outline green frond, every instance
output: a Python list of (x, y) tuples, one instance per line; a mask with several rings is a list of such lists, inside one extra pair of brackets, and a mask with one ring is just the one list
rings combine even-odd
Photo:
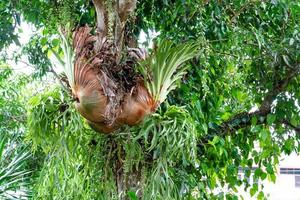
[[(163, 115), (153, 116), (151, 120), (155, 120), (156, 126), (150, 129), (154, 133), (152, 138), (148, 137), (145, 143), (148, 147), (150, 151), (154, 151), (157, 157), (156, 162), (152, 169), (151, 175), (149, 178), (149, 185), (152, 190), (149, 195), (155, 198), (159, 193), (165, 199), (180, 199), (180, 190), (181, 185), (180, 184), (184, 179), (177, 180), (179, 168), (170, 166), (178, 164), (178, 165), (183, 167), (190, 164), (195, 166), (196, 152), (196, 137), (197, 133), (189, 115), (184, 109), (171, 105)], [(140, 132), (141, 136), (146, 133)], [(157, 194), (154, 196), (150, 194), (156, 193)]]
[[(171, 106), (163, 113), (156, 113), (144, 120), (144, 122), (139, 126), (130, 128), (128, 134), (132, 139), (124, 141), (125, 145), (129, 147), (125, 149), (128, 157), (126, 157), (126, 164), (130, 166), (129, 169), (141, 164), (148, 167), (147, 173), (143, 174), (145, 183), (143, 199), (182, 199), (184, 195), (182, 193), (182, 182), (188, 182), (189, 176), (184, 169), (188, 166), (196, 166), (198, 162), (196, 157), (196, 144), (197, 132), (193, 120), (189, 114), (183, 107)], [(143, 163), (145, 158), (150, 155), (153, 160), (153, 163)], [(142, 141), (143, 147), (139, 146), (138, 142)], [(140, 151), (142, 151), (144, 155), (140, 155)]]
[(187, 67), (182, 65), (187, 61), (196, 56), (198, 49), (198, 45), (195, 43), (188, 43), (176, 45), (171, 42), (167, 40), (162, 40), (158, 45), (157, 50), (144, 61), (141, 62), (139, 67), (140, 71), (144, 77), (146, 86), (155, 101), (160, 103), (164, 101), (170, 91), (176, 88), (176, 81), (181, 79), (186, 72)]
[(75, 54), (71, 44), (71, 42), (59, 28), (59, 31), (61, 39), (61, 47), (63, 51), (64, 56), (63, 61), (61, 63), (64, 69), (64, 71), (66, 75), (71, 86), (73, 86), (75, 82), (74, 77), (74, 64)]

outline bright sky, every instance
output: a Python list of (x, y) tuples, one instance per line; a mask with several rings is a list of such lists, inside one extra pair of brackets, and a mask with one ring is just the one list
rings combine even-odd
[(29, 64), (27, 60), (26, 56), (22, 56), (21, 60), (23, 61), (16, 63), (15, 63), (13, 59), (13, 55), (15, 51), (17, 53), (21, 52), (23, 46), (28, 42), (30, 38), (36, 31), (36, 29), (32, 26), (24, 22), (22, 22), (20, 27), (15, 31), (18, 32), (19, 37), (19, 41), (21, 45), (22, 46), (18, 46), (13, 43), (14, 44), (11, 44), (7, 50), (10, 61), (9, 59), (7, 62), (16, 72), (19, 72), (30, 73), (34, 70), (25, 63), (27, 63)]

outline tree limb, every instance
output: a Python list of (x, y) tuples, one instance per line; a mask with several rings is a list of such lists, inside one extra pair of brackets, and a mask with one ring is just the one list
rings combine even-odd
[(96, 12), (96, 18), (97, 24), (96, 22), (97, 28), (96, 27), (97, 33), (97, 39), (94, 48), (97, 53), (102, 47), (103, 42), (105, 39), (105, 38), (107, 35), (108, 24), (107, 11), (105, 7), (105, 0), (93, 0)]
[(57, 78), (60, 83), (60, 84), (65, 91), (68, 92), (71, 90), (67, 88), (63, 83), (63, 82), (60, 77), (55, 71), (51, 65), (50, 64), (50, 69), (48, 71), (52, 73), (55, 77), (56, 78)]
[[(299, 74), (299, 70), (293, 70), (295, 71), (290, 71), (285, 78), (275, 83), (274, 84), (273, 90), (270, 91), (266, 96), (262, 102), (261, 105), (257, 111), (250, 113), (251, 112), (246, 112), (240, 113), (234, 116), (230, 119), (222, 123), (216, 128), (210, 128), (212, 129), (208, 130), (214, 134), (211, 134), (207, 135), (203, 141), (207, 141), (212, 139), (215, 135), (222, 136), (226, 134), (235, 132), (236, 130), (250, 126), (251, 126), (251, 120), (254, 116), (258, 119), (257, 124), (262, 124), (266, 123), (266, 116), (271, 113), (272, 104), (278, 95), (286, 89), (290, 81)], [(292, 127), (290, 123), (284, 123), (295, 129), (295, 131), (299, 131), (300, 127)]]
[(300, 135), (300, 125), (296, 126), (295, 126), (287, 120), (285, 119), (279, 121), (281, 122), (281, 123), (287, 126), (288, 126), (293, 129), (296, 133), (296, 134)]
[(124, 42), (124, 37), (125, 25), (130, 13), (132, 13), (136, 7), (136, 0), (116, 0), (115, 9), (117, 11), (115, 19), (114, 36), (115, 44), (117, 55), (117, 61), (121, 60), (120, 59), (120, 53), (121, 53)]
[(238, 17), (246, 10), (252, 7), (249, 7), (253, 5), (252, 4), (265, 2), (267, 0), (256, 1), (258, 0), (250, 0), (248, 3), (247, 1), (244, 5), (243, 4), (239, 10), (235, 12), (232, 10), (230, 11), (234, 13), (233, 17), (230, 20), (230, 24)]
[(53, 54), (59, 63), (63, 66), (65, 65), (65, 63), (58, 54), (58, 53), (51, 48), (50, 49), (50, 50)]
[(97, 27), (97, 31), (99, 35), (100, 38), (102, 38), (106, 36), (107, 34), (107, 12), (105, 8), (104, 1), (105, 0), (93, 0), (93, 3), (95, 7), (96, 13)]

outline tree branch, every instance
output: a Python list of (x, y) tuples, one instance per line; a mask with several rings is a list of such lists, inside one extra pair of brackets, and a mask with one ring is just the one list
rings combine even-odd
[(296, 133), (296, 134), (300, 135), (300, 125), (296, 126), (295, 126), (287, 120), (285, 119), (279, 121), (281, 122), (281, 123), (287, 126), (288, 126), (293, 129)]
[(106, 36), (107, 36), (108, 22), (107, 15), (107, 11), (105, 7), (105, 0), (93, 0), (93, 3), (95, 7), (96, 12), (97, 28), (96, 27), (97, 33), (97, 39), (94, 48), (97, 53), (102, 47), (103, 41), (104, 41)]
[(231, 24), (236, 18), (240, 16), (240, 14), (242, 14), (246, 10), (252, 7), (249, 7), (253, 5), (252, 4), (265, 2), (267, 0), (256, 1), (258, 0), (249, 0), (251, 1), (247, 2), (243, 5), (241, 7), (238, 11), (234, 12), (235, 11), (231, 10), (234, 14), (232, 18), (231, 18), (229, 23)]
[[(258, 111), (254, 112), (251, 113), (247, 112), (240, 113), (234, 116), (230, 119), (222, 123), (217, 127), (215, 128), (211, 128), (209, 131), (213, 133), (208, 135), (204, 138), (203, 142), (210, 140), (216, 135), (220, 136), (224, 136), (225, 134), (232, 133), (239, 129), (251, 126), (251, 120), (254, 116), (258, 119), (257, 124), (262, 124), (266, 123), (266, 116), (271, 113), (272, 104), (278, 95), (286, 89), (290, 81), (299, 74), (299, 70), (293, 70), (295, 71), (290, 71), (285, 78), (275, 83), (273, 89), (266, 96), (262, 102), (260, 107), (259, 107)], [(287, 126), (288, 125), (296, 130), (294, 131), (299, 131), (300, 127), (292, 127), (290, 123), (284, 122)]]
[(121, 53), (124, 42), (124, 37), (125, 25), (130, 13), (132, 13), (136, 7), (136, 0), (116, 0), (115, 9), (117, 11), (115, 19), (114, 35), (115, 45), (117, 53), (117, 61), (121, 60), (120, 59), (120, 53)]
[(273, 101), (274, 101), (278, 94), (285, 90), (288, 84), (291, 80), (293, 78), (298, 74), (298, 71), (296, 70), (294, 70), (289, 72), (285, 79), (281, 80), (274, 84), (274, 86), (273, 90), (268, 93), (268, 94), (264, 99), (259, 110), (262, 113), (269, 113), (271, 110), (271, 105)]
[(53, 54), (59, 63), (63, 66), (65, 65), (65, 63), (60, 57), (56, 51), (54, 51), (51, 47), (50, 50)]
[(54, 73), (52, 74), (56, 77), (54, 78), (57, 78), (60, 83), (60, 84), (65, 91), (68, 92), (71, 90), (67, 88), (63, 83), (63, 82), (60, 77), (55, 71), (51, 65), (50, 68), (48, 71), (52, 73)]
[(104, 3), (104, 0), (93, 0), (93, 3), (95, 7), (96, 13), (97, 27), (97, 31), (99, 35), (100, 38), (102, 38), (106, 36), (107, 34), (107, 14)]

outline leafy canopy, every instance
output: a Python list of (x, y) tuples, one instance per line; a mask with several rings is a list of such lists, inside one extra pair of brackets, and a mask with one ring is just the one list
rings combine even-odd
[[(189, 72), (185, 75), (177, 71), (183, 79), (178, 90), (173, 90), (167, 98), (168, 103), (176, 106), (162, 105), (160, 112), (147, 119), (138, 127), (124, 129), (118, 135), (104, 136), (91, 132), (75, 112), (67, 96), (57, 88), (44, 91), (27, 103), (28, 123), (26, 127), (27, 139), (43, 159), (38, 160), (37, 177), (33, 193), (35, 198), (89, 199), (102, 198), (118, 199), (118, 195), (128, 195), (133, 199), (139, 196), (143, 199), (239, 199), (238, 188), (242, 188), (252, 196), (262, 200), (268, 195), (263, 193), (263, 186), (261, 182), (253, 183), (249, 179), (276, 181), (276, 171), (280, 156), (284, 154), (299, 153), (299, 127), (300, 123), (299, 108), (300, 92), (299, 88), (300, 38), (300, 5), (298, 1), (255, 1), (247, 0), (227, 1), (177, 0), (173, 1), (145, 0), (138, 3), (136, 13), (128, 22), (126, 33), (137, 37), (142, 29), (146, 33), (154, 30), (159, 33), (159, 40), (167, 39), (179, 45), (190, 40), (201, 40), (201, 51), (196, 58), (189, 61)], [(7, 8), (6, 13), (19, 12), (25, 21), (33, 24), (40, 29), (38, 43), (43, 48), (30, 48), (38, 51), (45, 59), (53, 49), (58, 53), (59, 58), (62, 54), (57, 28), (69, 21), (72, 27), (86, 23), (94, 25), (95, 10), (89, 1), (53, 1), (49, 3), (37, 0), (29, 1), (23, 0), (13, 7), (4, 2), (0, 6)], [(152, 78), (157, 82), (167, 82), (164, 92), (173, 87), (167, 76), (161, 76), (159, 65), (168, 65), (168, 57), (162, 57), (163, 53), (158, 57), (152, 56), (140, 66), (144, 76), (147, 71), (147, 62), (154, 62)], [(0, 124), (9, 123), (9, 130), (14, 130), (20, 120), (7, 120), (11, 113), (24, 112), (17, 104), (21, 104), (18, 98), (13, 102), (0, 96), (1, 110), (6, 115), (0, 119)], [(144, 187), (135, 185), (120, 192), (115, 186), (116, 174), (124, 170), (128, 183), (133, 176), (143, 176), (141, 183)], [(13, 41), (11, 34), (16, 35), (11, 29), (14, 19), (1, 21), (1, 28), (7, 26), (4, 36), (8, 36), (1, 43), (0, 47), (6, 46)], [(5, 84), (6, 91), (12, 93), (11, 81), (1, 77), (1, 85)], [(155, 95), (163, 89), (149, 84), (148, 89)], [(177, 57), (176, 52), (171, 49), (166, 55)], [(40, 64), (46, 60), (34, 57)], [(3, 109), (9, 101), (10, 109)], [(240, 171), (244, 171), (244, 176), (238, 177)], [(1, 19), (6, 19), (8, 15), (1, 15)], [(36, 71), (42, 71), (43, 67), (37, 67)], [(172, 65), (164, 69), (173, 70)], [(69, 107), (61, 110), (61, 105)], [(36, 63), (30, 62), (36, 66), (43, 66)], [(164, 95), (155, 98), (165, 99)], [(118, 167), (122, 162), (124, 167)]]

